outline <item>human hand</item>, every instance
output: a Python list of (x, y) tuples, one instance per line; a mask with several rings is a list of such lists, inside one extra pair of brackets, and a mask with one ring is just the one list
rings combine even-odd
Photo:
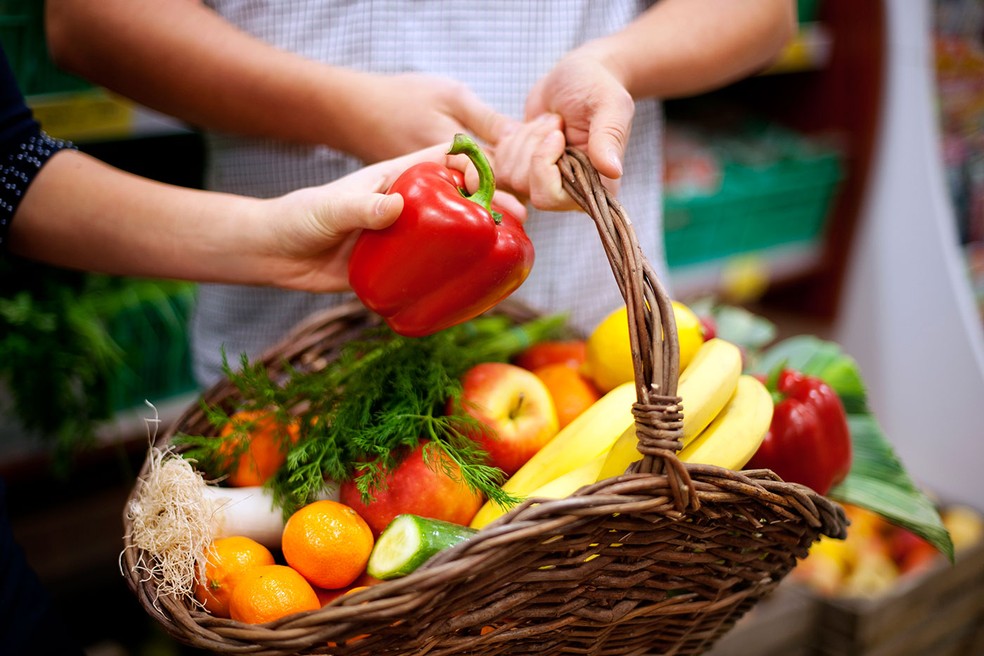
[(455, 80), (417, 73), (387, 75), (353, 72), (351, 97), (359, 99), (351, 112), (350, 128), (343, 132), (341, 148), (368, 163), (394, 158), (438, 143), (451, 144), (456, 133), (463, 132), (471, 135), (481, 142), (495, 143), (504, 126), (512, 120), (489, 107), (466, 85)]
[(561, 176), (557, 163), (564, 152), (566, 144), (561, 116), (556, 114), (544, 113), (534, 120), (523, 123), (516, 123), (509, 128), (494, 149), (493, 158), (497, 184), (517, 195), (528, 199), (533, 206), (545, 210), (558, 210), (573, 209), (577, 206), (563, 188)]
[[(326, 185), (298, 190), (287, 195), (265, 201), (262, 223), (266, 228), (258, 241), (265, 253), (267, 284), (293, 289), (317, 292), (348, 290), (348, 259), (360, 230), (385, 228), (393, 223), (403, 210), (403, 198), (398, 194), (384, 194), (397, 177), (413, 165), (422, 162), (435, 162), (464, 171), (466, 166), (472, 166), (466, 157), (447, 155), (447, 145), (437, 145), (366, 167)], [(511, 194), (497, 191), (493, 201), (497, 206), (521, 220), (526, 216), (525, 206)]]
[(567, 145), (585, 151), (609, 190), (616, 193), (622, 170), (622, 162), (635, 109), (633, 99), (614, 71), (606, 66), (602, 53), (589, 44), (565, 56), (550, 72), (536, 83), (527, 98), (525, 123), (500, 123), (500, 137), (494, 148), (497, 182), (514, 193), (527, 199), (537, 208), (545, 210), (577, 209), (577, 205), (563, 189), (561, 176), (557, 163)]
[(567, 145), (585, 151), (600, 175), (611, 180), (618, 179), (622, 174), (622, 162), (628, 141), (635, 109), (634, 101), (614, 68), (608, 66), (604, 57), (590, 43), (570, 53), (558, 62), (550, 72), (536, 83), (528, 96), (525, 110), (527, 121), (546, 113), (558, 114), (563, 120), (563, 127)]

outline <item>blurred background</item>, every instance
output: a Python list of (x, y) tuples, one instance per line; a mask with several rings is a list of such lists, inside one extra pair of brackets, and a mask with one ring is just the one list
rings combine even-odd
[[(984, 508), (984, 327), (984, 0), (799, 0), (800, 34), (771, 69), (714, 93), (666, 103), (665, 240), (673, 295), (683, 301), (711, 298), (743, 305), (775, 322), (781, 334), (811, 333), (837, 341), (861, 366), (874, 412), (913, 478), (942, 502)], [(195, 400), (185, 325), (196, 290), (191, 284), (139, 279), (114, 279), (19, 266), (0, 275), (7, 283), (1, 301), (0, 468), (17, 537), (92, 656), (196, 653), (164, 636), (127, 590), (118, 568), (123, 507), (154, 427), (148, 417), (169, 421)], [(46, 56), (40, 0), (0, 0), (0, 37), (30, 104), (50, 135), (73, 140), (80, 149), (128, 171), (176, 184), (200, 188), (204, 161), (200, 136), (190, 128), (113, 96), (57, 69)], [(825, 649), (815, 635), (819, 615), (807, 602), (789, 603), (775, 626), (800, 627), (795, 653), (903, 654), (871, 646), (852, 651)], [(962, 628), (981, 625), (984, 603), (980, 592), (961, 606)], [(911, 653), (984, 654), (984, 641), (978, 635), (946, 650)], [(929, 608), (916, 619), (926, 625), (943, 620)], [(984, 577), (982, 565), (961, 575), (966, 583)], [(746, 653), (725, 644), (720, 653)], [(774, 653), (794, 653), (787, 644)]]

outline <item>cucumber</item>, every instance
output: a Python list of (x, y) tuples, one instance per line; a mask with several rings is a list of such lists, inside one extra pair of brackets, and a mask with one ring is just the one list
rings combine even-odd
[(372, 550), (367, 565), (367, 573), (376, 579), (387, 580), (408, 575), (437, 553), (470, 538), (477, 533), (476, 529), (440, 520), (423, 517), (411, 514), (401, 514), (394, 518), (379, 536)]

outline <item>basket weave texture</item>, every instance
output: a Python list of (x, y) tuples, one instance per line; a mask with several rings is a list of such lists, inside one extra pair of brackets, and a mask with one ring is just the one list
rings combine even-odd
[[(124, 575), (141, 604), (172, 636), (189, 645), (219, 653), (282, 656), (289, 654), (390, 655), (703, 654), (786, 575), (820, 535), (843, 538), (848, 523), (839, 505), (803, 486), (784, 482), (768, 470), (735, 471), (678, 460), (683, 408), (677, 393), (678, 347), (671, 302), (639, 248), (629, 218), (582, 153), (570, 148), (560, 162), (566, 190), (595, 222), (628, 310), (638, 396), (633, 408), (641, 457), (625, 474), (587, 486), (564, 500), (527, 500), (469, 540), (439, 554), (411, 575), (340, 597), (323, 608), (262, 625), (248, 625), (210, 615), (187, 601), (158, 593), (159, 581), (140, 570), (150, 556), (124, 537)], [(317, 368), (338, 355), (340, 347), (380, 321), (357, 302), (314, 315), (262, 359), (274, 374), (286, 363), (297, 369)], [(211, 429), (196, 402), (156, 441), (162, 448), (175, 433), (206, 434)], [(220, 382), (203, 395), (208, 404), (234, 405), (237, 392), (229, 382)], [(535, 316), (530, 310), (508, 300), (493, 311), (521, 321)], [(126, 536), (130, 521), (124, 513)]]

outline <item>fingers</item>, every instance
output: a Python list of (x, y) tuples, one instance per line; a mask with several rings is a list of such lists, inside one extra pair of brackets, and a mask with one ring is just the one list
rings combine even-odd
[(501, 190), (497, 190), (493, 198), (493, 206), (503, 212), (507, 213), (521, 222), (525, 222), (528, 213), (526, 205), (514, 195), (508, 192)]
[(495, 145), (506, 135), (515, 128), (518, 123), (515, 119), (500, 113), (480, 100), (474, 93), (469, 90), (459, 98), (458, 118), (465, 131), (470, 133), (486, 144)]
[(575, 204), (563, 189), (560, 172), (557, 162), (563, 154), (566, 146), (562, 120), (555, 114), (544, 114), (533, 121), (526, 123), (499, 143), (495, 151), (497, 171), (501, 184), (520, 196), (527, 197), (535, 207), (545, 210), (563, 210), (576, 208)]
[(399, 217), (403, 210), (404, 206), (404, 199), (399, 193), (392, 194), (376, 194), (371, 196), (372, 204), (372, 210), (368, 217), (368, 221), (364, 228), (371, 229), (381, 229), (389, 226)]
[(602, 176), (614, 179), (620, 178), (623, 172), (622, 163), (626, 146), (628, 142), (631, 123), (634, 113), (634, 104), (631, 97), (627, 93), (623, 94), (610, 94), (606, 96), (606, 101), (598, 106), (590, 122), (588, 140), (588, 155), (592, 163)]
[(279, 219), (272, 223), (277, 234), (282, 255), (293, 258), (310, 257), (329, 252), (362, 229), (381, 229), (390, 225), (398, 218), (404, 207), (404, 199), (398, 194), (340, 191), (330, 185), (299, 190), (278, 199), (270, 199), (275, 208), (271, 214)]
[(404, 207), (404, 198), (399, 194), (389, 194), (372, 193), (368, 194), (344, 194), (336, 196), (325, 207), (325, 211), (315, 215), (320, 224), (321, 234), (341, 236), (359, 229), (382, 229), (392, 224), (398, 218)]
[(564, 153), (566, 142), (563, 134), (558, 131), (548, 133), (531, 157), (530, 176), (530, 201), (534, 207), (547, 210), (560, 210), (573, 209), (577, 206), (563, 188), (561, 173), (557, 163)]
[[(508, 213), (521, 222), (525, 221), (527, 214), (527, 209), (523, 201), (513, 194), (503, 189), (497, 188), (493, 197), (492, 202), (493, 206), (499, 210)], [(469, 193), (473, 193), (478, 186), (478, 172), (466, 155), (452, 155), (447, 158), (447, 166), (460, 170), (464, 173), (465, 187)], [(494, 162), (490, 156), (490, 163), (495, 167)], [(496, 182), (498, 188), (499, 181), (496, 176)]]
[(562, 125), (559, 115), (554, 114), (543, 114), (535, 120), (520, 124), (497, 145), (494, 151), (497, 181), (502, 186), (524, 197), (530, 197), (531, 166), (533, 161), (533, 156), (548, 134), (560, 132)]

